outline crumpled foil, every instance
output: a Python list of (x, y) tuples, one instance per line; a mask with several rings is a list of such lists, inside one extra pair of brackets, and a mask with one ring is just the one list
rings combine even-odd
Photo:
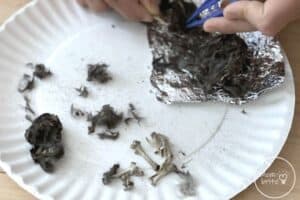
[[(226, 89), (226, 85), (217, 83), (208, 91), (205, 87), (205, 79), (203, 83), (193, 81), (196, 79), (186, 66), (187, 71), (183, 69), (179, 70), (167, 67), (163, 70), (155, 65), (153, 67), (151, 78), (151, 82), (155, 89), (157, 99), (167, 104), (183, 102), (200, 102), (215, 101), (236, 104), (242, 104), (256, 99), (263, 93), (278, 86), (284, 82), (285, 73), (284, 66), (284, 57), (279, 42), (272, 38), (265, 36), (258, 32), (254, 32), (250, 33), (241, 33), (237, 35), (244, 40), (248, 47), (247, 55), (249, 62), (246, 67), (248, 72), (240, 72), (240, 74), (235, 74), (232, 76), (239, 76), (241, 81), (237, 82), (238, 86), (244, 82), (248, 90), (241, 94), (233, 94)], [(153, 55), (153, 62), (161, 62), (167, 65), (174, 53), (174, 49), (170, 43), (170, 40), (166, 39), (164, 34), (168, 29), (167, 25), (154, 25), (148, 28), (148, 33)], [(155, 36), (150, 33), (156, 32)], [(176, 37), (180, 37), (180, 35), (176, 35)]]
[[(185, 45), (183, 41), (188, 40), (183, 34), (179, 34), (170, 30), (169, 24), (159, 23), (158, 22), (148, 26), (148, 34), (150, 46), (153, 54), (153, 68), (151, 78), (151, 82), (155, 90), (157, 99), (165, 103), (198, 102), (216, 101), (234, 104), (242, 104), (257, 99), (263, 93), (282, 84), (285, 78), (284, 57), (279, 42), (273, 38), (265, 36), (259, 32), (243, 33), (237, 35), (244, 41), (247, 46), (246, 55), (248, 60), (245, 66), (239, 66), (243, 69), (238, 73), (237, 72), (224, 74), (223, 76), (214, 76), (221, 80), (215, 80), (208, 90), (207, 83), (208, 79), (199, 79), (189, 68), (188, 63), (184, 63), (185, 55), (181, 55), (182, 59), (177, 59), (177, 63), (174, 63), (174, 56), (178, 54), (176, 45)], [(233, 80), (239, 81), (231, 81), (229, 90), (224, 79)], [(223, 36), (217, 35), (209, 35), (210, 38), (218, 38)], [(208, 69), (211, 70), (226, 70), (226, 68), (219, 67), (219, 69)], [(187, 65), (184, 67), (175, 67), (172, 65)], [(180, 43), (175, 45), (173, 41), (181, 41)], [(201, 48), (197, 48), (201, 53)], [(182, 50), (180, 54), (185, 54)], [(242, 92), (237, 90), (243, 90)]]

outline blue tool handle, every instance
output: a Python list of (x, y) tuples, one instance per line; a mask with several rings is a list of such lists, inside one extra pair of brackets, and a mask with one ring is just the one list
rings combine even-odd
[[(201, 26), (209, 19), (215, 17), (222, 17), (223, 15), (223, 10), (220, 8), (218, 4), (220, 0), (206, 0), (193, 14), (187, 21), (186, 24), (187, 24), (186, 26), (187, 28), (191, 28), (199, 26)], [(197, 19), (198, 16), (205, 10), (210, 8), (215, 5), (218, 5), (218, 8), (213, 11), (203, 18), (198, 20)], [(232, 3), (237, 1), (239, 0), (226, 0), (229, 2), (227, 3)]]
[(189, 23), (195, 19), (195, 18), (199, 16), (201, 12), (202, 12), (206, 9), (211, 7), (219, 2), (221, 0), (207, 0), (198, 8), (197, 9), (193, 14), (187, 21), (187, 23)]
[(221, 10), (216, 10), (216, 11), (211, 13), (211, 14), (206, 17), (205, 17), (200, 20), (196, 20), (186, 25), (188, 26), (185, 27), (190, 28), (195, 28), (193, 27), (203, 26), (204, 23), (209, 19), (215, 17), (222, 17), (223, 15), (223, 11)]

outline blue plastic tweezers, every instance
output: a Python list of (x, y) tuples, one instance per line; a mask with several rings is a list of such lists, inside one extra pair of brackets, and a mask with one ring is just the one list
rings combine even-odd
[[(186, 23), (186, 27), (188, 28), (192, 28), (200, 26), (204, 26), (203, 25), (208, 19), (216, 17), (222, 17), (223, 15), (223, 10), (221, 7), (221, 0), (206, 0), (202, 5), (197, 8), (197, 9), (187, 21)], [(238, 1), (236, 0), (227, 0), (228, 3), (232, 3)], [(200, 14), (204, 12), (205, 10), (207, 14), (206, 14), (200, 18)]]

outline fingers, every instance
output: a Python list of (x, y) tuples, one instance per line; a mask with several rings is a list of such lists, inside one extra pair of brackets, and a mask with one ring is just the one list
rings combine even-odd
[[(243, 32), (256, 30), (260, 31), (266, 35), (273, 36), (281, 29), (284, 23), (278, 17), (278, 13), (274, 9), (274, 2), (280, 2), (276, 0), (268, 0), (267, 2), (255, 1), (243, 0), (245, 1), (240, 1), (230, 4), (224, 8), (224, 18), (220, 18), (219, 20), (214, 20), (207, 23), (205, 27), (208, 31), (215, 30), (226, 33), (235, 32)], [(271, 5), (272, 9), (268, 9), (266, 5), (270, 4), (269, 1), (273, 1)]]
[(253, 25), (246, 21), (240, 20), (231, 20), (223, 17), (221, 18), (213, 18), (207, 21), (206, 22), (203, 27), (205, 31), (210, 32), (219, 32), (227, 34), (230, 34), (238, 32), (248, 32), (253, 31), (256, 29)]
[(264, 19), (265, 15), (264, 8), (264, 3), (257, 1), (238, 1), (240, 2), (233, 3), (227, 6), (224, 10), (224, 17), (228, 19), (234, 20), (238, 19), (239, 20), (245, 20), (254, 25), (261, 23)]
[(86, 0), (86, 3), (88, 7), (92, 10), (96, 12), (100, 12), (108, 9), (108, 5), (102, 0)]
[[(284, 10), (282, 6), (277, 4), (285, 4), (281, 1), (273, 0), (269, 0), (265, 2), (255, 1), (241, 1), (228, 5), (224, 10), (224, 18), (231, 20), (240, 20), (247, 21), (257, 29), (266, 35), (274, 36), (287, 22), (283, 20), (287, 17), (287, 13), (283, 14), (281, 18), (280, 15), (281, 11)], [(275, 8), (279, 8), (278, 10)]]
[(124, 17), (130, 20), (137, 21), (151, 22), (153, 19), (152, 15), (151, 15), (145, 7), (137, 0), (105, 0), (106, 3), (112, 8), (118, 12)]
[(124, 17), (130, 20), (137, 21), (151, 22), (153, 20), (153, 16), (155, 16), (159, 15), (159, 4), (160, 0), (76, 0), (83, 6), (88, 7), (94, 11), (103, 11), (109, 8), (110, 7), (117, 11), (119, 13)]

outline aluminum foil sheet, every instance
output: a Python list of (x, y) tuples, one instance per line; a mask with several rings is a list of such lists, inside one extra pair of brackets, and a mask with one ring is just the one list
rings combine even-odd
[[(236, 104), (242, 104), (256, 99), (263, 93), (278, 86), (284, 82), (285, 73), (284, 68), (284, 57), (279, 42), (273, 38), (265, 36), (258, 32), (246, 33), (241, 33), (237, 35), (230, 35), (208, 34), (200, 29), (192, 30), (195, 32), (189, 33), (182, 32), (173, 27), (176, 22), (172, 19), (175, 15), (171, 13), (167, 13), (163, 18), (166, 23), (156, 22), (148, 26), (148, 35), (153, 55), (153, 68), (151, 78), (151, 82), (155, 90), (157, 98), (161, 101), (168, 104), (182, 102), (200, 102), (215, 101)], [(176, 12), (176, 16), (180, 13)]]

